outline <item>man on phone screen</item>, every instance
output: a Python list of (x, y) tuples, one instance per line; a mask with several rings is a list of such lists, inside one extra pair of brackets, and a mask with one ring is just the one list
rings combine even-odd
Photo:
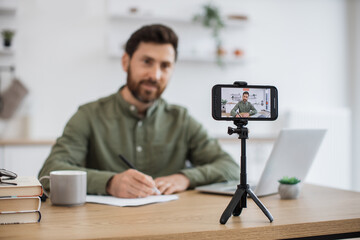
[[(125, 52), (122, 57), (122, 68), (127, 74), (127, 82), (116, 93), (93, 102), (80, 106), (78, 110), (67, 123), (62, 136), (58, 138), (49, 156), (40, 171), (39, 176), (49, 175), (50, 171), (63, 169), (74, 170), (83, 170), (87, 172), (87, 194), (109, 194), (117, 197), (130, 198), (144, 197), (157, 194), (170, 194), (183, 191), (197, 186), (216, 182), (239, 179), (239, 167), (228, 154), (223, 151), (217, 141), (209, 137), (200, 123), (190, 116), (186, 108), (168, 103), (161, 97), (173, 73), (177, 56), (178, 37), (173, 30), (163, 25), (149, 25), (141, 28), (132, 34), (125, 47)], [(126, 159), (131, 164), (126, 164), (122, 159)], [(134, 167), (129, 169), (129, 165)]]
[(246, 118), (256, 114), (257, 112), (257, 111), (253, 105), (248, 101), (249, 93), (250, 92), (245, 91), (242, 96), (242, 100), (237, 103), (231, 111), (230, 113), (232, 117)]

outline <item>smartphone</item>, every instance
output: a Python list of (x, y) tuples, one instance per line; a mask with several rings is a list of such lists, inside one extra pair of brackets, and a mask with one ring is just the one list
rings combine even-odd
[(230, 121), (242, 119), (261, 121), (272, 121), (277, 119), (278, 115), (278, 92), (275, 86), (255, 85), (223, 85), (221, 84), (213, 86), (212, 91), (212, 115), (215, 120), (226, 120)]

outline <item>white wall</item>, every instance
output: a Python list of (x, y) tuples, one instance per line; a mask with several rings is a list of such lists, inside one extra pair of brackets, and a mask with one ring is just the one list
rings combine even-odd
[(17, 54), (16, 54), (18, 74), (30, 89), (30, 94), (28, 99), (30, 120), (30, 136), (36, 138), (53, 138), (61, 134), (63, 127), (68, 119), (76, 110), (79, 104), (94, 100), (101, 96), (114, 92), (120, 85), (124, 77), (118, 63), (109, 60), (104, 49), (104, 44), (106, 21), (104, 14), (104, 1), (58, 1), (20, 1), (18, 15), (19, 29), (17, 39)]
[[(279, 91), (279, 100), (280, 116), (278, 121), (266, 123), (262, 122), (250, 123), (249, 128), (253, 135), (275, 136), (281, 127), (283, 113), (287, 110), (300, 108), (343, 108), (349, 105), (348, 98), (340, 94), (348, 91), (347, 21), (346, 12), (347, 2), (339, 0), (330, 1), (326, 0), (269, 0), (244, 1), (232, 0), (222, 1), (214, 1), (224, 12), (246, 14), (250, 20), (243, 28), (226, 30), (228, 35), (242, 36), (241, 43), (244, 47), (245, 57), (243, 64), (230, 64), (223, 69), (214, 64), (197, 62), (178, 62), (174, 75), (164, 95), (171, 102), (187, 106), (192, 114), (208, 128), (210, 133), (217, 136), (226, 137), (226, 128), (231, 123), (214, 121), (211, 117), (211, 87), (218, 83), (231, 83), (235, 80), (243, 79), (252, 84), (266, 84), (275, 85)], [(99, 0), (19, 0), (19, 8), (17, 14), (16, 57), (17, 74), (30, 89), (30, 93), (18, 115), (26, 115), (29, 122), (29, 137), (41, 139), (48, 138), (52, 139), (60, 135), (66, 122), (75, 111), (79, 105), (114, 92), (125, 82), (125, 75), (121, 69), (119, 59), (109, 58), (107, 44), (109, 34), (118, 28), (118, 34), (128, 35), (129, 29), (134, 29), (146, 22), (110, 19), (107, 14), (107, 1)], [(157, 0), (150, 3), (157, 10), (181, 15), (185, 12), (191, 13), (207, 0), (172, 2), (164, 7), (164, 1)], [(162, 22), (172, 26), (180, 31), (186, 31), (186, 36), (180, 36), (185, 42), (198, 37), (199, 27), (173, 22)], [(151, 6), (147, 1), (135, 1), (143, 7)], [(199, 34), (209, 33), (203, 30)], [(128, 4), (130, 0), (123, 0)]]
[[(214, 1), (226, 12), (238, 12), (248, 14), (249, 20), (246, 28), (245, 63), (238, 65), (231, 64), (224, 69), (219, 68), (215, 64), (190, 62), (179, 62), (173, 78), (165, 94), (166, 98), (170, 101), (188, 106), (193, 114), (215, 133), (221, 134), (221, 131), (213, 130), (225, 125), (212, 120), (210, 112), (210, 88), (217, 83), (231, 83), (236, 79), (244, 79), (253, 84), (272, 84), (278, 87), (280, 110), (302, 106), (329, 106), (342, 107), (347, 105), (346, 99), (337, 97), (337, 93), (346, 91), (346, 85), (338, 83), (347, 81), (346, 68), (345, 2), (321, 0), (311, 1), (287, 1), (283, 0), (265, 1), (234, 1)], [(111, 21), (106, 14), (106, 1), (94, 0), (61, 1), (57, 0), (20, 0), (17, 18), (18, 24), (16, 57), (17, 73), (30, 89), (30, 94), (27, 100), (30, 128), (30, 136), (36, 138), (54, 138), (60, 134), (65, 123), (76, 110), (78, 105), (114, 92), (124, 83), (125, 75), (122, 71), (118, 59), (109, 58), (107, 54), (106, 39)], [(267, 128), (270, 124), (252, 123), (251, 128)], [(119, 24), (136, 27), (142, 23), (128, 21)], [(202, 1), (195, 1), (194, 8)], [(193, 37), (197, 34), (194, 27)], [(187, 98), (181, 93), (187, 92)]]

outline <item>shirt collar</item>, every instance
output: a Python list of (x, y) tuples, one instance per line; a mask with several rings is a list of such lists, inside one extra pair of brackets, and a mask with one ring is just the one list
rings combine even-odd
[[(138, 111), (135, 106), (129, 103), (124, 99), (120, 93), (121, 89), (126, 85), (122, 86), (116, 94), (116, 100), (119, 106), (122, 110), (124, 112), (128, 115), (133, 117), (139, 119), (141, 118), (138, 113)], [(148, 108), (146, 112), (145, 117), (146, 118), (150, 117), (154, 112), (156, 110), (159, 103), (159, 100), (155, 100), (153, 104)]]

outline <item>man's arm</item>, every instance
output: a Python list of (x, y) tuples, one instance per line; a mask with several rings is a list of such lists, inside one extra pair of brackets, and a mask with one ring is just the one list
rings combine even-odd
[[(50, 154), (39, 173), (39, 177), (47, 175), (52, 171), (57, 170), (82, 170), (87, 172), (87, 192), (91, 194), (106, 194), (106, 185), (108, 181), (115, 173), (108, 171), (102, 171), (86, 168), (86, 156), (88, 153), (88, 144), (90, 132), (90, 123), (85, 110), (80, 107), (77, 113), (70, 119), (65, 128), (62, 136), (58, 138)], [(49, 184), (45, 181), (44, 184), (45, 188), (49, 189)]]
[(206, 130), (196, 120), (189, 116), (189, 121), (187, 127), (187, 137), (189, 149), (188, 154), (188, 158), (194, 167), (186, 169), (181, 171), (190, 181), (189, 187), (192, 188), (201, 185), (224, 181), (234, 180), (239, 179), (240, 172), (239, 169), (239, 165), (235, 163), (233, 159), (225, 152), (221, 148), (217, 140), (208, 137)]
[(250, 116), (253, 115), (254, 115), (258, 112), (257, 111), (253, 105), (249, 102), (250, 106), (250, 111), (249, 112)]
[(237, 103), (233, 108), (230, 113), (231, 116), (236, 117), (237, 113), (236, 112), (239, 108), (239, 103)]
[[(89, 119), (94, 119), (94, 113), (85, 107), (80, 107), (77, 113), (70, 119), (65, 128), (63, 134), (57, 141), (52, 150), (50, 155), (44, 164), (39, 174), (39, 177), (47, 175), (54, 170), (82, 170), (87, 172), (87, 193), (92, 194), (110, 194), (117, 197), (143, 197), (154, 194), (153, 190), (155, 183), (151, 177), (135, 170), (123, 171), (119, 173), (109, 170), (89, 169), (89, 158), (90, 151), (89, 146), (91, 141), (95, 141), (93, 124), (99, 123), (91, 123)], [(98, 162), (97, 166), (102, 164), (110, 169), (112, 159), (106, 159), (108, 165), (105, 164), (105, 159), (97, 159), (96, 157), (92, 159)], [(44, 181), (44, 186), (47, 190), (49, 187), (48, 183)], [(99, 149), (92, 149), (92, 154)], [(94, 148), (102, 147), (97, 145), (93, 145)]]

